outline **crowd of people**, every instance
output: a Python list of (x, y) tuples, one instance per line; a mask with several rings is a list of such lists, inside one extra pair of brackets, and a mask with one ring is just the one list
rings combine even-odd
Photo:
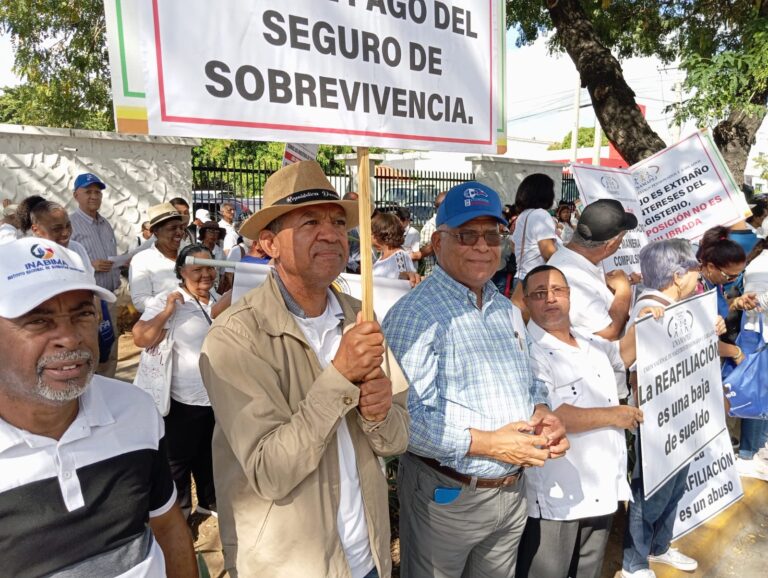
[[(719, 353), (724, 364), (739, 365), (746, 355), (735, 341), (741, 326), (759, 327), (768, 292), (768, 242), (761, 233), (768, 205), (757, 200), (747, 222), (710, 229), (696, 246), (677, 238), (648, 243), (639, 253), (641, 273), (605, 272), (601, 264), (639, 223), (617, 200), (599, 200), (578, 211), (568, 202), (555, 207), (554, 182), (544, 174), (531, 174), (521, 182), (514, 205), (503, 205), (497, 191), (479, 182), (461, 183), (434, 198), (435, 214), (417, 231), (404, 207), (379, 208), (371, 217), (374, 276), (408, 280), (411, 288), (379, 322), (362, 319), (360, 302), (334, 288), (341, 272), (360, 272), (358, 195), (339, 195), (314, 160), (283, 167), (266, 181), (261, 210), (236, 227), (234, 206), (222, 203), (219, 222), (181, 197), (150, 207), (131, 249), (126, 281), (121, 272), (114, 227), (99, 213), (107, 185), (95, 174), (82, 174), (73, 182), (75, 212), (37, 195), (3, 207), (0, 240), (0, 502), (0, 562), (8, 576), (198, 576), (197, 562), (187, 523), (192, 512), (217, 516), (226, 568), (230, 576), (383, 578), (392, 575), (390, 509), (384, 459), (397, 456), (401, 577), (599, 577), (614, 516), (626, 504), (622, 568), (623, 578), (652, 578), (651, 561), (693, 572), (698, 562), (671, 546), (677, 504), (685, 491), (686, 466), (649, 498), (644, 497), (639, 424), (645, 420), (636, 393), (635, 321), (703, 291), (717, 290)], [(168, 343), (172, 363), (165, 414), (141, 389), (114, 379), (117, 363), (115, 294), (126, 286), (140, 318), (132, 328), (134, 344), (148, 352)], [(768, 481), (768, 421), (743, 419), (735, 439), (739, 474)], [(233, 271), (214, 267), (210, 260), (269, 264), (266, 282), (232, 302)]]

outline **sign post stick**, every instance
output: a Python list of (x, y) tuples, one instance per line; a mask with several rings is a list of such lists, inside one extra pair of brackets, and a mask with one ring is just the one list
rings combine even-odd
[(362, 296), (363, 321), (370, 321), (374, 320), (373, 304), (372, 257), (371, 216), (371, 200), (369, 160), (369, 147), (357, 147), (358, 171), (358, 192), (360, 251), (360, 265)]

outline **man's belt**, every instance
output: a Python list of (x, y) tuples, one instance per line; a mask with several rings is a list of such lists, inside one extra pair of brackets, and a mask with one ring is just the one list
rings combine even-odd
[[(436, 471), (450, 478), (468, 486), (472, 485), (473, 477), (458, 472), (451, 468), (441, 465), (438, 461), (409, 452), (409, 454)], [(499, 478), (475, 478), (476, 482), (474, 487), (483, 488), (495, 488), (512, 486), (519, 480), (522, 474), (522, 470), (505, 477)]]

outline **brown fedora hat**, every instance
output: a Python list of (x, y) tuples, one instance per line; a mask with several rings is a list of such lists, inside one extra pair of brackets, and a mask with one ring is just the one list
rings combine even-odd
[(150, 225), (150, 229), (167, 220), (174, 219), (178, 219), (183, 220), (183, 217), (176, 207), (170, 203), (167, 202), (147, 208), (147, 214)]
[(345, 210), (348, 230), (358, 225), (358, 201), (341, 201), (337, 192), (326, 177), (319, 163), (313, 160), (296, 162), (282, 168), (269, 177), (265, 184), (263, 195), (263, 208), (245, 221), (239, 231), (242, 236), (252, 239), (258, 239), (261, 231), (277, 218), (294, 210), (314, 205), (332, 203), (337, 205)]

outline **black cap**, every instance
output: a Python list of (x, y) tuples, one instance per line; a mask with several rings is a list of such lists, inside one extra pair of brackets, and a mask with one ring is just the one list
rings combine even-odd
[(637, 218), (631, 213), (626, 212), (619, 201), (611, 199), (601, 199), (588, 205), (582, 213), (577, 225), (577, 231), (581, 237), (587, 240), (600, 242), (610, 240), (622, 232), (631, 230), (637, 227), (638, 223)]

